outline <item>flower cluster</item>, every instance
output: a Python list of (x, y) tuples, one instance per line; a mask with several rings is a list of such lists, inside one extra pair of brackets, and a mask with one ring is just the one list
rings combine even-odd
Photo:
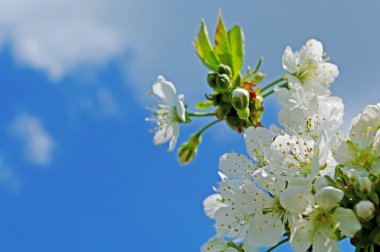
[[(282, 64), (286, 73), (282, 77), (263, 86), (265, 75), (259, 71), (262, 63), (261, 58), (253, 71), (249, 66), (245, 74), (241, 73), (244, 55), (244, 34), (238, 25), (227, 31), (220, 13), (215, 34), (215, 46), (210, 43), (206, 26), (203, 21), (194, 45), (197, 53), (203, 64), (210, 69), (206, 79), (212, 93), (206, 95), (207, 100), (197, 104), (195, 109), (204, 110), (214, 107), (213, 112), (190, 112), (184, 101), (184, 95), (177, 95), (175, 86), (160, 75), (153, 87), (152, 94), (159, 104), (149, 108), (154, 114), (148, 121), (157, 123), (154, 139), (155, 145), (169, 142), (169, 151), (173, 150), (179, 136), (179, 124), (190, 123), (192, 118), (210, 116), (217, 119), (192, 135), (178, 150), (178, 157), (181, 164), (187, 164), (194, 159), (202, 139), (202, 133), (216, 123), (224, 121), (235, 131), (243, 133), (248, 157), (237, 153), (228, 153), (220, 157), (219, 165), (221, 181), (214, 194), (204, 200), (205, 213), (215, 221), (216, 236), (202, 246), (201, 252), (254, 252), (265, 246), (269, 252), (288, 241), (296, 252), (314, 251), (319, 252), (339, 252), (338, 241), (349, 238), (358, 251), (380, 251), (380, 104), (366, 106), (353, 120), (347, 134), (342, 133), (344, 106), (340, 98), (332, 95), (330, 85), (339, 75), (338, 67), (326, 56), (322, 43), (311, 38), (296, 53), (288, 46), (282, 55)], [(281, 107), (278, 116), (279, 126), (262, 127), (261, 118), (264, 108), (264, 99), (274, 93)]]
[[(202, 111), (193, 112), (189, 111), (184, 103), (184, 95), (176, 95), (176, 89), (172, 83), (159, 76), (152, 89), (152, 94), (159, 104), (148, 108), (154, 115), (146, 120), (157, 123), (155, 131), (154, 143), (158, 145), (169, 142), (169, 152), (174, 149), (179, 136), (180, 124), (190, 123), (193, 118), (200, 117), (214, 117), (215, 120), (192, 135), (189, 140), (181, 145), (178, 151), (178, 159), (181, 164), (187, 164), (193, 160), (197, 152), (198, 147), (201, 142), (201, 136), (204, 131), (216, 123), (225, 121), (230, 128), (240, 133), (250, 126), (261, 126), (261, 119), (264, 109), (264, 98), (272, 94), (276, 84), (286, 87), (288, 82), (282, 77), (263, 87), (257, 86), (264, 80), (265, 75), (259, 71), (262, 64), (261, 58), (254, 69), (248, 68), (245, 74), (241, 73), (244, 57), (244, 35), (240, 26), (236, 25), (227, 31), (220, 13), (215, 34), (215, 46), (211, 44), (205, 22), (202, 23), (194, 44), (197, 54), (202, 62), (210, 71), (205, 78), (211, 92), (205, 96), (206, 100), (196, 104), (195, 108)], [(304, 67), (298, 71), (304, 75), (308, 72), (316, 71), (306, 66), (308, 59), (302, 59), (306, 62)], [(321, 58), (321, 67), (326, 65)], [(213, 107), (213, 111), (203, 112)], [(294, 73), (296, 77), (301, 74)]]
[(353, 119), (348, 134), (343, 137), (342, 128), (344, 107), (341, 98), (332, 96), (328, 87), (339, 74), (337, 66), (324, 59), (323, 45), (318, 41), (312, 38), (295, 54), (288, 46), (284, 52), (282, 61), (284, 69), (288, 72), (288, 87), (278, 87), (274, 89), (281, 107), (278, 117), (281, 127), (272, 126), (268, 129), (261, 127), (249, 127), (244, 132), (244, 139), (249, 157), (236, 153), (229, 153), (222, 156), (219, 163), (221, 179), (217, 193), (207, 198), (204, 202), (206, 215), (215, 220), (216, 236), (203, 245), (202, 252), (241, 251), (251, 252), (257, 251), (262, 247), (270, 247), (270, 251), (288, 240), (295, 252), (314, 251), (339, 251), (338, 241), (347, 237), (351, 238), (351, 243), (360, 251), (377, 251), (380, 247), (380, 223), (379, 202), (380, 184), (380, 104), (366, 106), (362, 113)]

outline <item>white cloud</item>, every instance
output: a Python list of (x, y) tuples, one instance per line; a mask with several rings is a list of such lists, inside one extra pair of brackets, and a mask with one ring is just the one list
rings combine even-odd
[(25, 114), (21, 114), (23, 115), (18, 115), (12, 124), (11, 129), (14, 134), (23, 141), (24, 145), (25, 158), (29, 161), (36, 165), (42, 166), (46, 166), (50, 164), (52, 160), (55, 144), (53, 139), (46, 131), (42, 123), (39, 118)]
[[(11, 0), (0, 0), (0, 43), (9, 45), (16, 59), (24, 64), (47, 72), (51, 78), (57, 80), (73, 72), (79, 71), (84, 67), (100, 66), (112, 59), (122, 57), (127, 52), (132, 52), (132, 64), (127, 63), (127, 76), (140, 97), (145, 97), (157, 74), (162, 74), (178, 86), (178, 91), (187, 95), (187, 101), (191, 101), (208, 90), (205, 84), (205, 70), (195, 55), (192, 43), (201, 18), (206, 18), (211, 33), (215, 25), (217, 9), (222, 6), (228, 26), (237, 21), (245, 28), (247, 41), (246, 52), (247, 63), (254, 64), (260, 56), (265, 56), (265, 71), (274, 78), (284, 73), (281, 69), (281, 54), (286, 45), (296, 42), (301, 45), (309, 36), (315, 36), (326, 42), (328, 52), (341, 61), (341, 83), (335, 94), (344, 96), (346, 103), (360, 99), (366, 101), (370, 95), (371, 100), (377, 100), (376, 91), (358, 97), (354, 91), (358, 83), (367, 87), (375, 87), (376, 75), (376, 63), (380, 53), (377, 46), (380, 40), (378, 33), (373, 33), (380, 18), (373, 4), (378, 7), (379, 3), (364, 4), (344, 1), (322, 1), (330, 4), (330, 9), (323, 8), (324, 4), (310, 3), (300, 0), (289, 1), (285, 4), (274, 1), (242, 1), (238, 4), (245, 7), (236, 12), (236, 3), (232, 1), (124, 0)], [(287, 29), (283, 21), (285, 17), (288, 23), (296, 24), (294, 29)], [(306, 9), (314, 9), (313, 13), (303, 11)], [(327, 18), (319, 18), (322, 11)], [(253, 15), (251, 10), (260, 10)], [(308, 20), (308, 22), (299, 22), (299, 20)]]
[(82, 1), (68, 0), (62, 1), (40, 0), (18, 0), (12, 1), (0, 0), (0, 38), (10, 43), (14, 54), (20, 62), (38, 69), (46, 71), (52, 79), (59, 79), (79, 67), (87, 65), (99, 65), (123, 52), (126, 48), (126, 38), (119, 28), (113, 24), (112, 13), (100, 0), (86, 0)]
[[(133, 78), (133, 83), (139, 94), (146, 95), (157, 74), (168, 74), (168, 78), (176, 82), (179, 86), (188, 88), (178, 90), (184, 92), (195, 92), (191, 84), (195, 82), (193, 74), (184, 67), (173, 67), (188, 62), (188, 56), (196, 62), (198, 61), (194, 53), (191, 42), (201, 16), (192, 16), (191, 21), (181, 22), (173, 22), (173, 20), (181, 20), (184, 16), (185, 9), (194, 8), (191, 3), (182, 2), (171, 0), (160, 2), (153, 0), (138, 1), (134, 0), (84, 0), (80, 1), (72, 0), (0, 0), (0, 39), (9, 45), (15, 59), (22, 64), (46, 72), (52, 80), (59, 80), (69, 74), (84, 69), (100, 66), (115, 58), (123, 58), (127, 52), (132, 51), (133, 64), (128, 66), (128, 76)], [(185, 75), (189, 77), (179, 79)]]
[(2, 156), (0, 154), (0, 184), (4, 185), (6, 188), (7, 189), (14, 193), (18, 193), (21, 189), (22, 185), (21, 181), (17, 178), (13, 171), (5, 162)]

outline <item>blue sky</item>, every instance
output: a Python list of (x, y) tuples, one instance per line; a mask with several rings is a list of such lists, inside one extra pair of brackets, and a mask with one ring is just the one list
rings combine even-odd
[[(218, 181), (217, 170), (219, 156), (232, 150), (245, 153), (242, 137), (220, 124), (204, 135), (199, 155), (193, 163), (185, 167), (178, 165), (175, 153), (166, 153), (166, 147), (154, 147), (149, 131), (153, 126), (143, 120), (149, 114), (143, 107), (151, 102), (147, 94), (157, 75), (162, 74), (177, 85), (178, 91), (186, 95), (186, 101), (190, 106), (201, 99), (203, 93), (208, 91), (205, 81), (206, 70), (195, 55), (192, 45), (201, 18), (206, 19), (210, 31), (214, 30), (218, 9), (222, 8), (227, 27), (239, 22), (244, 29), (246, 37), (246, 65), (255, 65), (259, 56), (264, 56), (263, 70), (268, 76), (267, 82), (284, 74), (281, 68), (281, 55), (287, 44), (297, 49), (309, 38), (314, 37), (324, 42), (328, 55), (340, 68), (340, 76), (332, 86), (334, 94), (342, 97), (346, 107), (346, 123), (367, 104), (378, 102), (380, 44), (379, 15), (380, 3), (375, 0), (359, 1), (350, 0), (320, 1), (316, 2), (301, 0), (273, 1), (226, 0), (166, 1), (109, 0), (106, 4), (99, 0), (67, 1), (29, 0), (9, 1), (0, 0), (0, 203), (0, 250), (13, 252), (90, 251), (194, 252), (213, 235), (212, 222), (203, 215), (202, 202)], [(276, 121), (277, 106), (273, 97), (266, 101), (265, 125)], [(193, 124), (182, 128), (180, 142), (186, 141), (189, 135), (208, 121), (197, 118)], [(291, 251), (285, 245), (277, 251)], [(344, 251), (352, 251), (343, 243)]]

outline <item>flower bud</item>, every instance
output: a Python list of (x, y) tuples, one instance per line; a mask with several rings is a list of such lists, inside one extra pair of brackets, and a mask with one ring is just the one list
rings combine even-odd
[(266, 76), (262, 73), (258, 73), (253, 77), (252, 82), (254, 82), (255, 84), (259, 84), (265, 77)]
[(221, 64), (221, 65), (218, 66), (218, 73), (221, 74), (226, 74), (230, 79), (232, 75), (232, 73), (231, 68), (229, 66)]
[(240, 88), (236, 88), (232, 93), (232, 103), (233, 107), (237, 110), (242, 110), (248, 108), (250, 96), (249, 92), (247, 90)]
[(209, 72), (207, 76), (207, 81), (210, 87), (214, 90), (218, 89), (217, 88), (217, 84), (216, 82), (217, 76), (218, 74), (215, 72)]
[(228, 89), (230, 85), (230, 81), (231, 82), (229, 77), (227, 76), (229, 75), (223, 74), (218, 74), (216, 80), (217, 87), (219, 91), (222, 91)]
[(358, 181), (359, 185), (359, 188), (360, 192), (368, 194), (371, 192), (372, 188), (372, 183), (368, 177), (359, 177)]
[(231, 109), (231, 105), (229, 104), (221, 104), (217, 109), (215, 112), (217, 117), (220, 119), (224, 118), (230, 111)]
[(226, 121), (229, 126), (230, 127), (234, 130), (240, 133), (241, 133), (243, 129), (245, 126), (245, 122), (242, 120), (237, 116), (233, 116), (227, 115), (226, 117)]
[(374, 216), (375, 208), (374, 204), (370, 201), (366, 200), (362, 200), (354, 206), (354, 209), (358, 217), (363, 219), (365, 220), (369, 220)]
[(190, 138), (188, 142), (182, 144), (179, 149), (178, 152), (178, 156), (180, 164), (185, 165), (193, 161), (197, 153), (197, 149), (199, 145), (201, 142), (201, 138), (200, 134), (193, 134)]

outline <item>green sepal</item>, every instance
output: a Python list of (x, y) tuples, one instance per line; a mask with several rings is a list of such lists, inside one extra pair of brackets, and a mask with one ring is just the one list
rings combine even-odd
[(224, 21), (223, 20), (221, 11), (219, 11), (217, 26), (214, 38), (215, 42), (214, 52), (218, 57), (222, 63), (223, 64), (228, 66), (231, 67), (232, 72), (234, 75), (235, 69), (233, 69), (233, 62), (231, 52), (229, 37), (224, 25)]
[(202, 20), (200, 29), (197, 35), (197, 39), (193, 43), (196, 50), (197, 54), (205, 66), (206, 66), (210, 69), (216, 71), (219, 65), (220, 65), (220, 61), (216, 54), (215, 54), (208, 36), (208, 33), (206, 25), (204, 20)]
[(241, 81), (241, 75), (239, 72), (234, 78), (232, 81), (232, 89), (235, 89), (236, 87), (240, 87)]
[(371, 201), (378, 207), (380, 202), (378, 194), (374, 191), (373, 191), (368, 195), (370, 196), (368, 196)]
[(208, 101), (204, 101), (196, 103), (195, 108), (201, 110), (205, 110), (213, 106), (213, 101), (207, 100)]
[(245, 51), (244, 44), (244, 34), (240, 26), (236, 25), (228, 31), (228, 35), (230, 46), (231, 52), (232, 64), (231, 68), (233, 69), (234, 76), (238, 74), (242, 68), (243, 66), (244, 55)]

